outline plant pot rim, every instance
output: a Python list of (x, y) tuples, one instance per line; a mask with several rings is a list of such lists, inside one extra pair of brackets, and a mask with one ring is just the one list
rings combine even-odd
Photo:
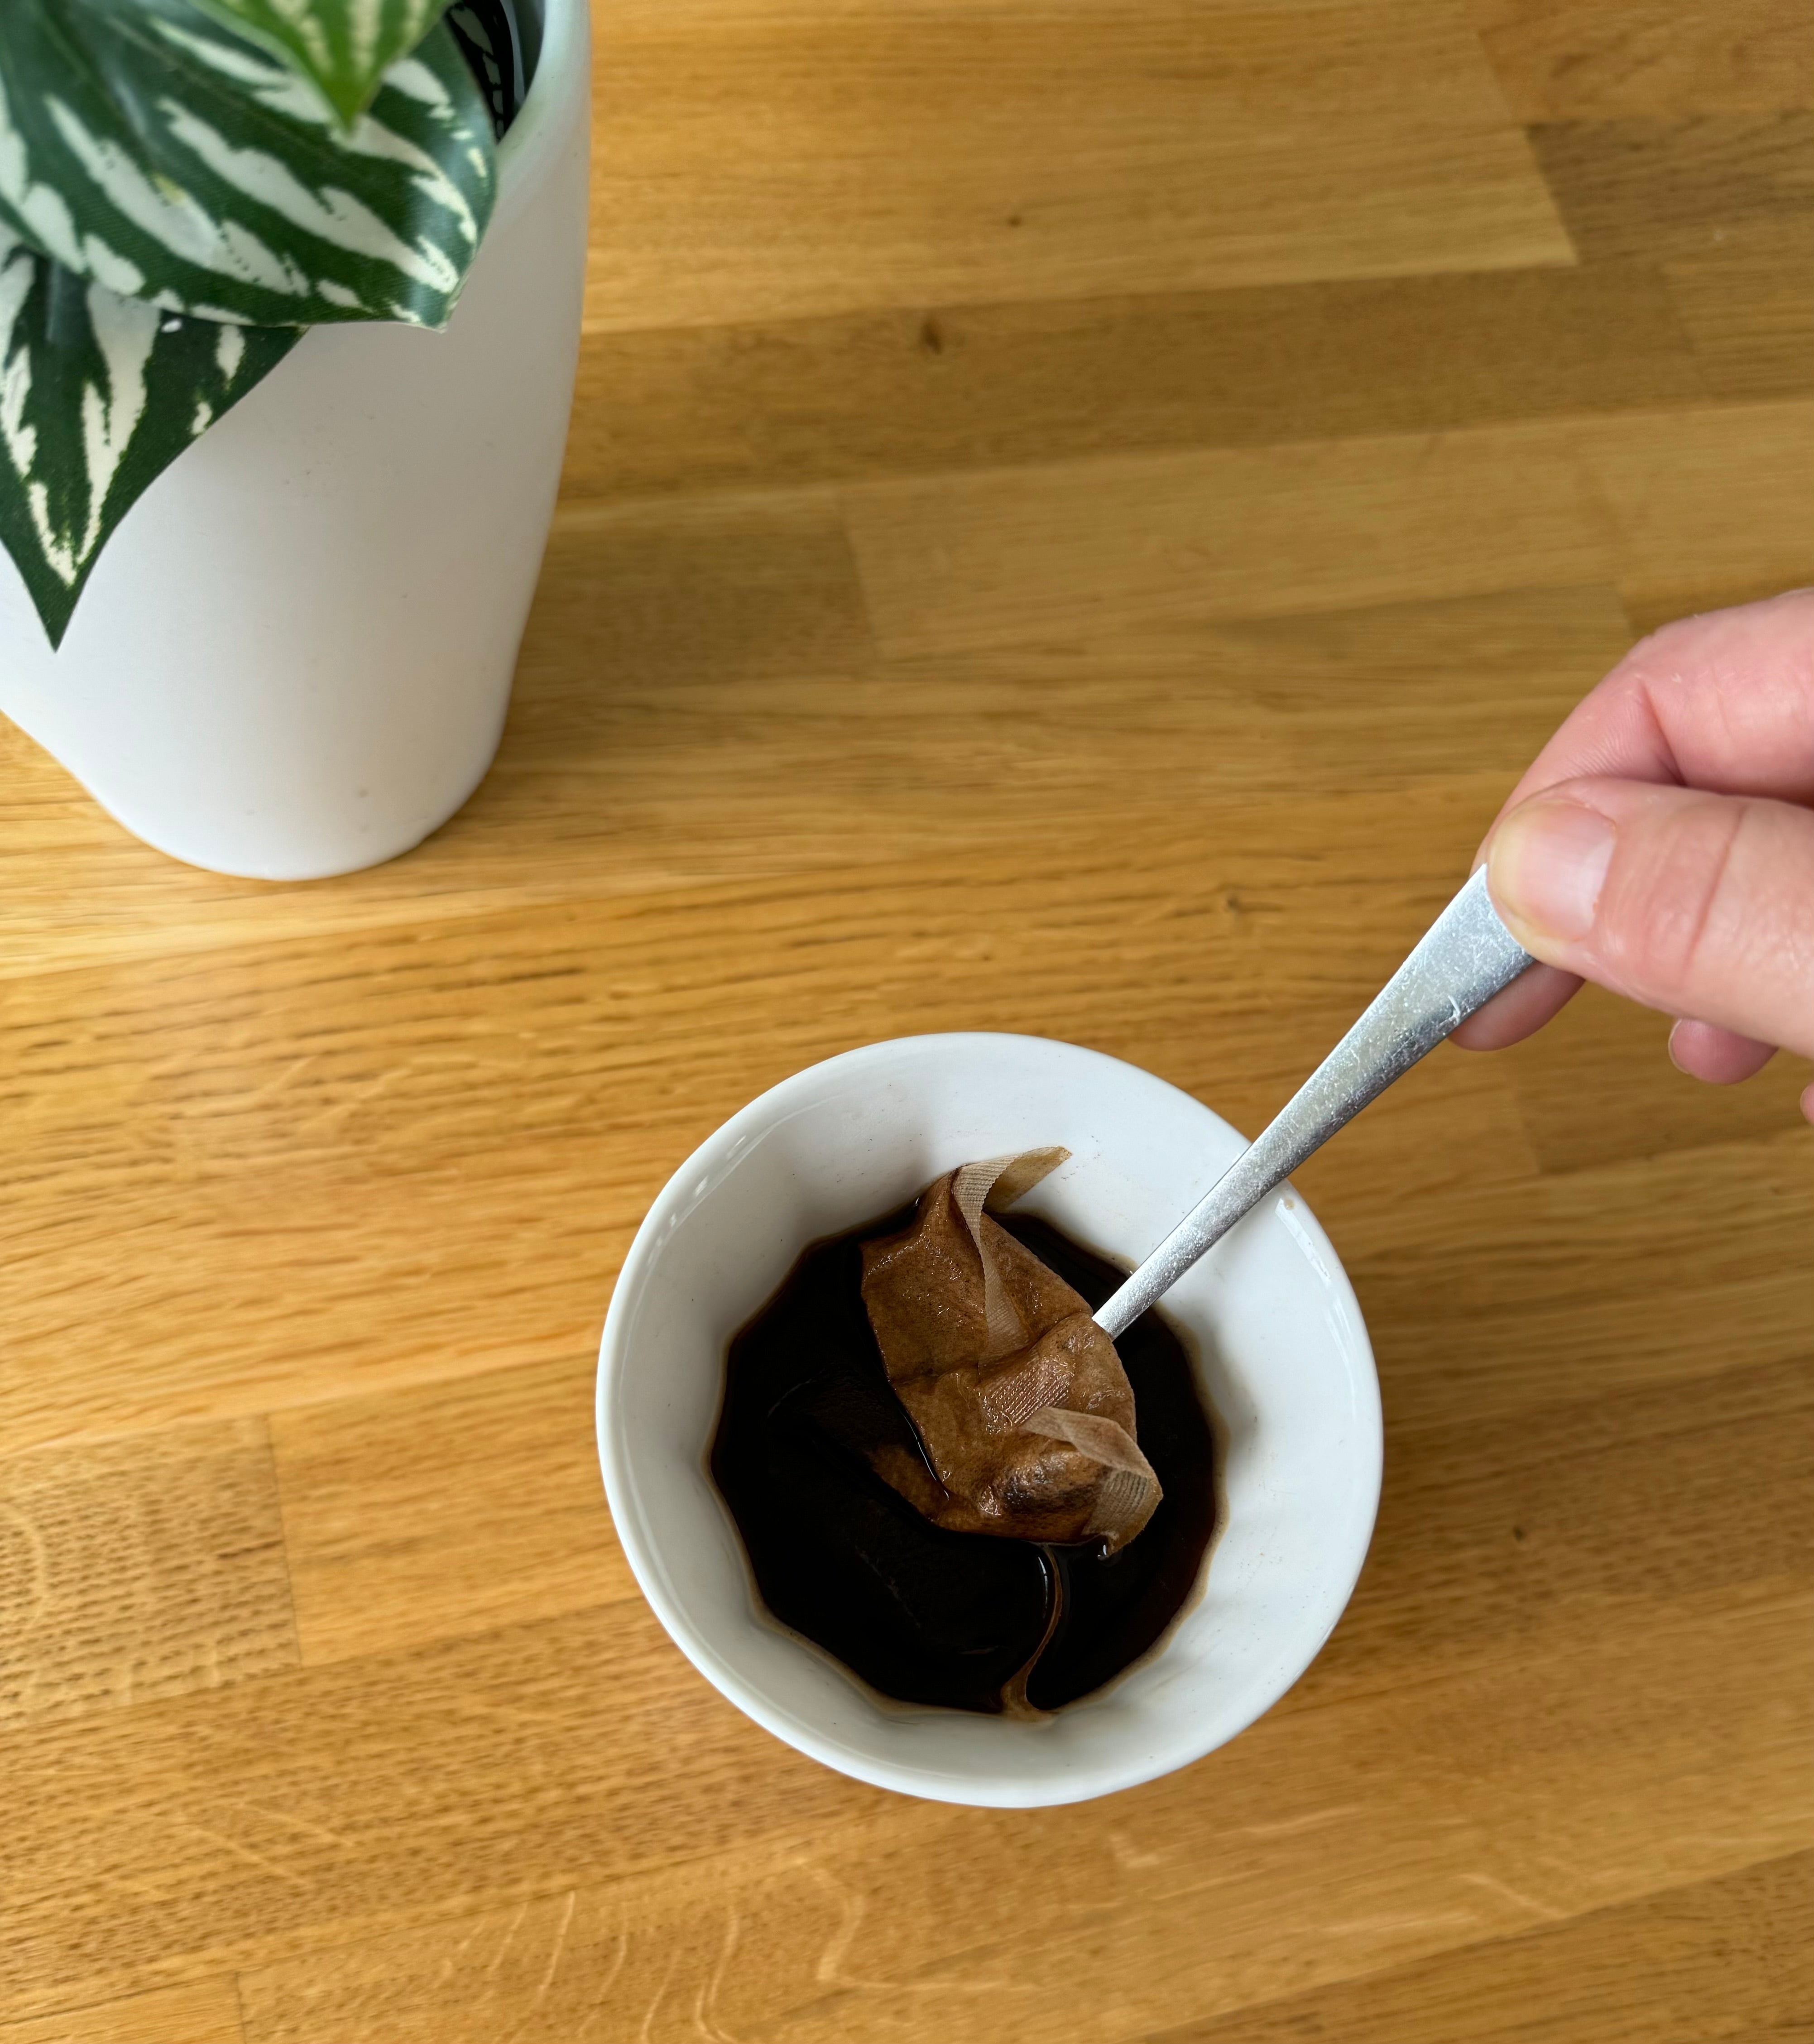
[(488, 234), (517, 213), (525, 201), (519, 195), (534, 191), (540, 182), (536, 171), (560, 148), (564, 81), (571, 67), (578, 62), (584, 49), (588, 18), (585, 0), (541, 0), (542, 36), (534, 72), (522, 106), (498, 148), (498, 198)]

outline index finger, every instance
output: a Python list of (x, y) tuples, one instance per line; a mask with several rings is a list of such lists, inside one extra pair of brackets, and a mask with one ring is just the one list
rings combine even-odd
[(1635, 645), (1566, 719), (1508, 797), (1501, 816), (1531, 795), (1565, 781), (1602, 775), (1807, 804), (1814, 801), (1814, 590), (1801, 590), (1742, 607), (1682, 618)]

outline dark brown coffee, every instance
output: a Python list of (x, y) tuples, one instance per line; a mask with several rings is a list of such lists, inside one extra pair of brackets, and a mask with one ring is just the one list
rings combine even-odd
[[(1055, 1710), (1104, 1685), (1154, 1646), (1192, 1593), (1216, 1523), (1216, 1437), (1182, 1340), (1155, 1311), (1143, 1315), (1115, 1343), (1136, 1395), (1140, 1444), (1163, 1485), (1163, 1498), (1139, 1536), (1112, 1555), (1103, 1545), (1045, 1546), (936, 1527), (873, 1472), (870, 1458), (886, 1443), (920, 1453), (915, 1431), (889, 1382), (861, 1293), (863, 1243), (907, 1228), (915, 1216), (912, 1205), (805, 1251), (774, 1298), (732, 1341), (710, 1471), (739, 1527), (763, 1600), (775, 1618), (830, 1652), (878, 1691), (901, 1701), (989, 1712)], [(1039, 1220), (1006, 1213), (1001, 1224), (1095, 1308), (1117, 1288), (1125, 1274)]]

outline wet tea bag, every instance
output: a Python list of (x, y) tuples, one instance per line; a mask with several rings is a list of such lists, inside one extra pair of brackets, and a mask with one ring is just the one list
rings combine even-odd
[(1134, 1395), (1112, 1340), (1093, 1321), (1087, 1303), (993, 1219), (1066, 1158), (1068, 1151), (1053, 1148), (968, 1164), (936, 1180), (920, 1198), (913, 1224), (902, 1234), (864, 1244), (862, 1293), (891, 1385), (917, 1430), (924, 1458), (896, 1443), (870, 1450), (876, 1471), (927, 1518), (948, 1529), (1059, 1544), (1101, 1539), (1113, 1552), (1143, 1528), (1161, 1496), (1159, 1481), (1136, 1443)]

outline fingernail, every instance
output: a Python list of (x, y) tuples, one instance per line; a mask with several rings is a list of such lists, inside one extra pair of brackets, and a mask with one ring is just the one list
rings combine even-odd
[(1577, 941), (1590, 932), (1616, 842), (1615, 828), (1605, 816), (1576, 801), (1537, 799), (1523, 805), (1501, 824), (1489, 851), (1489, 882), (1493, 899), (1507, 917), (1532, 933), (1565, 943)]

